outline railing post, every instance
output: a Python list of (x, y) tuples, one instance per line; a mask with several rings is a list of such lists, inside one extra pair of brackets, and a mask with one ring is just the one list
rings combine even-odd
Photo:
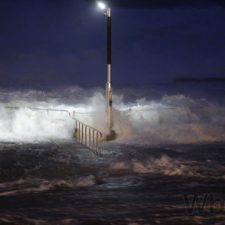
[(87, 127), (85, 125), (85, 145), (87, 145)]
[(78, 122), (79, 127), (78, 134), (78, 140), (80, 143), (80, 122)]
[(89, 127), (89, 147), (91, 147), (91, 129)]

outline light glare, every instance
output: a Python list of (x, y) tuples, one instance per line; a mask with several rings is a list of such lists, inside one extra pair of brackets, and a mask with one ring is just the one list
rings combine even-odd
[(101, 1), (97, 2), (98, 6), (101, 10), (105, 10), (106, 8), (106, 4), (103, 2), (99, 2)]

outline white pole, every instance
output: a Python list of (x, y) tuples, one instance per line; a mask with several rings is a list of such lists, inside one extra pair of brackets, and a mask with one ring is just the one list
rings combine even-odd
[(108, 128), (111, 134), (113, 126), (112, 107), (112, 93), (111, 78), (112, 60), (112, 29), (111, 10), (109, 7), (107, 10), (107, 49), (107, 75), (106, 92), (107, 110), (107, 116)]

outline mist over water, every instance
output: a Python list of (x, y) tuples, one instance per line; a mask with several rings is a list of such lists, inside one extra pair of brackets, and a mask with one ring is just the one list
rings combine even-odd
[[(156, 95), (152, 89), (139, 90), (130, 88), (114, 92), (114, 128), (118, 134), (117, 142), (123, 143), (150, 144), (179, 143), (190, 143), (223, 141), (225, 138), (225, 106), (215, 98), (208, 98), (203, 95), (193, 96), (178, 92), (171, 93), (164, 90)], [(67, 140), (72, 140), (74, 125), (73, 115), (77, 119), (102, 131), (107, 133), (105, 109), (105, 99), (104, 90), (100, 89), (90, 89), (86, 90), (79, 87), (68, 87), (46, 92), (31, 90), (14, 91), (10, 90), (0, 90), (0, 141), (5, 142), (35, 142)]]

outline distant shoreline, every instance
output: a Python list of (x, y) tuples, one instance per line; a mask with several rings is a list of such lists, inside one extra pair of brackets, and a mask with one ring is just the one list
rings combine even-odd
[(207, 78), (178, 78), (174, 79), (174, 82), (177, 83), (213, 83), (218, 82), (216, 83), (222, 82), (220, 83), (225, 83), (225, 78), (221, 77), (219, 77), (213, 78), (215, 77), (211, 77)]

